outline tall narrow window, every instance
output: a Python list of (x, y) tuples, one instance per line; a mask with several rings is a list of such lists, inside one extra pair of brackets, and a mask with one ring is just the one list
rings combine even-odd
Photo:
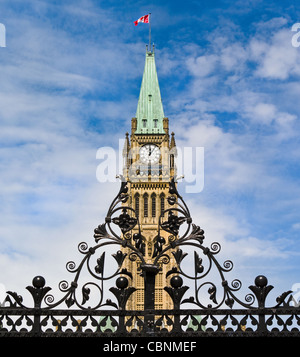
[(160, 215), (163, 216), (164, 216), (165, 204), (165, 195), (162, 193), (160, 196)]
[(146, 192), (143, 196), (144, 204), (144, 217), (148, 217), (148, 195)]
[(152, 217), (155, 217), (156, 215), (156, 194), (153, 193), (151, 196), (152, 206)]
[(142, 119), (143, 128), (146, 128), (147, 124), (147, 119)]
[(170, 157), (170, 168), (174, 168), (174, 154), (171, 154)]
[(158, 119), (154, 119), (153, 122), (154, 120), (154, 128), (157, 128), (158, 123)]
[(137, 192), (134, 197), (135, 201), (135, 210), (138, 217), (139, 215), (139, 195)]

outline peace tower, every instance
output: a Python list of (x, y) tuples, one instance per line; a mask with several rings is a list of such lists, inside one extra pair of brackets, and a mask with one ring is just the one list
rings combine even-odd
[[(132, 118), (131, 127), (131, 134), (126, 133), (125, 143), (123, 151), (124, 165), (123, 175), (128, 182), (129, 203), (136, 212), (139, 220), (142, 239), (140, 244), (146, 261), (151, 264), (157, 252), (159, 245), (177, 238), (160, 229), (158, 234), (159, 222), (167, 221), (165, 210), (169, 208), (167, 198), (169, 194), (169, 181), (177, 174), (174, 159), (176, 155), (176, 147), (174, 133), (169, 134), (169, 119), (165, 117), (161, 97), (155, 62), (154, 45), (151, 51), (146, 46), (146, 56), (144, 70), (137, 107), (136, 116)], [(144, 282), (139, 260), (126, 259), (125, 268), (132, 273), (133, 277), (131, 285), (138, 290), (131, 296), (127, 304), (127, 309), (144, 309)], [(168, 262), (164, 264), (160, 263), (160, 270), (155, 279), (155, 309), (169, 309), (173, 308), (170, 297), (163, 288), (166, 284), (166, 272), (176, 265), (173, 257), (169, 257)], [(137, 227), (130, 232), (133, 245)], [(123, 252), (130, 254), (128, 248), (123, 248)]]

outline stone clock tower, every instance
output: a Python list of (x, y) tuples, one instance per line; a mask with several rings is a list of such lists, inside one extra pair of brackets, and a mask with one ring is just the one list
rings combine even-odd
[[(154, 47), (150, 51), (146, 47), (146, 59), (136, 114), (131, 123), (131, 135), (126, 133), (125, 143), (123, 152), (124, 164), (124, 176), (128, 182), (129, 194), (129, 205), (136, 210), (139, 219), (143, 241), (143, 249), (145, 260), (149, 263), (153, 262), (158, 239), (167, 242), (171, 238), (169, 233), (161, 230), (158, 238), (158, 229), (159, 221), (163, 222), (167, 215), (163, 213), (165, 209), (169, 208), (167, 200), (170, 179), (175, 175), (174, 157), (176, 156), (176, 146), (173, 132), (169, 136), (169, 120), (165, 117), (162, 103), (155, 62)], [(140, 264), (138, 260), (134, 261), (127, 259), (126, 267), (133, 275), (132, 284), (137, 290), (130, 298), (127, 304), (127, 309), (143, 309), (144, 303), (144, 280), (141, 274)], [(166, 309), (173, 308), (170, 298), (163, 288), (166, 284), (166, 272), (176, 265), (171, 257), (167, 264), (160, 264), (161, 271), (156, 275), (155, 290), (155, 309)], [(136, 232), (132, 229), (132, 236)], [(122, 250), (126, 253), (126, 247)]]

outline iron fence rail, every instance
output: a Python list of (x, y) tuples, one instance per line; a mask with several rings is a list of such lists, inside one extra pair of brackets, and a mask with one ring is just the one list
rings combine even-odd
[(26, 309), (20, 308), (0, 308), (0, 337), (26, 337), (30, 336), (37, 337), (69, 337), (73, 335), (79, 337), (91, 337), (95, 336), (112, 337), (137, 336), (144, 337), (154, 336), (211, 337), (233, 336), (246, 337), (270, 336), (279, 337), (296, 336), (300, 337), (300, 308), (280, 308), (275, 310), (271, 308), (235, 309), (202, 309), (158, 310), (138, 310), (134, 311), (114, 310), (82, 310), (72, 309), (68, 310), (62, 309), (49, 310), (41, 308)]

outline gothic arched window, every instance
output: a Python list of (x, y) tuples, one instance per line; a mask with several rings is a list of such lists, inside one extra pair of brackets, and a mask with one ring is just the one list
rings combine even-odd
[(135, 205), (135, 210), (138, 217), (139, 215), (139, 199), (140, 197), (138, 193), (136, 193), (134, 197)]
[(174, 154), (171, 154), (170, 157), (170, 168), (174, 168)]
[(151, 196), (152, 206), (152, 217), (156, 217), (156, 195), (154, 192)]
[(160, 215), (163, 216), (164, 216), (165, 204), (165, 195), (162, 193), (160, 196)]
[(148, 195), (146, 192), (143, 196), (144, 204), (144, 217), (148, 217)]

